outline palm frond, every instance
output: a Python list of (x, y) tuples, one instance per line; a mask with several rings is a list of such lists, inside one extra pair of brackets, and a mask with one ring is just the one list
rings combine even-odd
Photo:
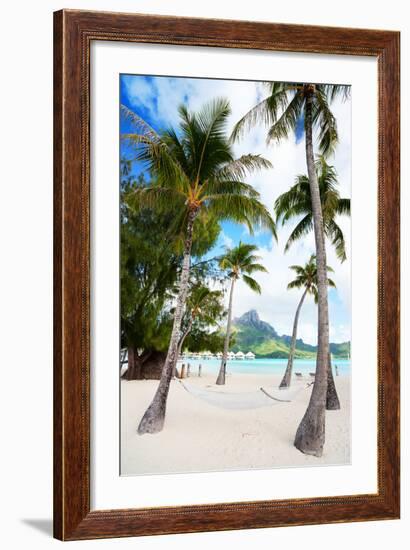
[(120, 107), (121, 114), (125, 119), (130, 121), (137, 131), (137, 135), (143, 135), (153, 142), (157, 141), (159, 143), (161, 139), (158, 133), (143, 119), (124, 105), (122, 103)]
[[(336, 215), (350, 215), (350, 199), (339, 197), (337, 174), (335, 168), (327, 163), (323, 154), (315, 160), (315, 167), (317, 172), (325, 230), (327, 236), (337, 248), (337, 253), (340, 259), (345, 259), (343, 234), (335, 222)], [(313, 229), (313, 221), (309, 179), (304, 175), (299, 175), (291, 188), (276, 199), (274, 206), (277, 223), (280, 219), (284, 225), (296, 217), (299, 221), (292, 232), (285, 247), (286, 252), (293, 242), (303, 237)]]
[(260, 200), (260, 193), (251, 185), (242, 181), (232, 180), (219, 180), (209, 179), (201, 187), (198, 196), (202, 201), (210, 200), (211, 196), (222, 194), (236, 194), (253, 198)]
[(320, 88), (317, 88), (314, 96), (312, 112), (312, 120), (314, 125), (318, 127), (319, 132), (318, 139), (320, 152), (326, 157), (333, 153), (338, 142), (338, 138), (337, 123), (335, 118), (329, 107), (326, 95)]
[(219, 262), (220, 268), (224, 270), (233, 269), (233, 264), (229, 256), (228, 255), (221, 258), (220, 258)]
[(340, 198), (336, 209), (336, 213), (339, 215), (350, 215), (351, 211), (351, 200), (348, 198)]
[[(313, 253), (305, 265), (293, 265), (288, 267), (297, 273), (297, 275), (295, 279), (290, 282), (287, 287), (289, 289), (295, 289), (306, 288), (310, 294), (314, 296), (316, 304), (317, 302), (317, 272), (316, 257)], [(330, 279), (328, 279), (330, 286), (335, 288), (336, 286), (334, 282)], [(327, 272), (333, 272), (333, 269), (329, 266), (327, 266)]]
[(250, 274), (252, 274), (258, 272), (263, 272), (267, 273), (268, 271), (266, 268), (266, 267), (261, 264), (257, 263), (253, 263), (248, 266), (244, 266), (243, 270), (247, 273)]
[(251, 234), (253, 234), (254, 227), (269, 230), (277, 240), (276, 227), (275, 222), (264, 205), (257, 199), (253, 197), (244, 196), (232, 194), (222, 194), (211, 195), (207, 196), (208, 208), (217, 218), (222, 219), (231, 220), (238, 223), (243, 223), (247, 225)]
[(296, 265), (292, 265), (288, 268), (293, 270), (299, 275), (303, 274), (305, 268), (303, 267), (305, 266)]
[(274, 141), (278, 142), (287, 138), (292, 131), (295, 131), (298, 122), (303, 112), (304, 97), (301, 91), (297, 91), (287, 106), (283, 111), (281, 115), (274, 123), (268, 131), (267, 139), (267, 143)]
[(279, 112), (283, 111), (286, 107), (288, 99), (288, 90), (283, 83), (269, 83), (269, 96), (264, 99), (246, 113), (236, 124), (231, 135), (231, 141), (239, 140), (244, 134), (257, 124), (261, 124), (266, 126), (270, 126), (276, 122), (278, 117)]
[(259, 263), (261, 257), (256, 254), (258, 248), (256, 245), (248, 243), (244, 243), (240, 241), (237, 246), (230, 248), (226, 248), (225, 255), (220, 258), (219, 264), (222, 270), (227, 271), (227, 276), (236, 279), (242, 278), (249, 287), (256, 292), (260, 293), (261, 291), (259, 284), (250, 276), (254, 273), (261, 272), (267, 272), (266, 267)]
[(185, 199), (184, 195), (175, 189), (159, 187), (147, 187), (145, 188), (139, 188), (131, 192), (127, 198), (127, 204), (136, 211), (138, 211), (146, 208), (160, 210), (169, 209), (171, 204), (180, 206), (184, 205)]
[(287, 289), (289, 290), (294, 289), (299, 289), (303, 287), (304, 285), (303, 281), (298, 279), (292, 281), (287, 285)]
[(242, 181), (247, 175), (259, 170), (272, 168), (271, 162), (260, 155), (246, 154), (222, 166), (215, 175), (215, 179), (222, 180)]
[(334, 220), (328, 220), (325, 226), (325, 232), (329, 239), (330, 238), (332, 243), (335, 248), (338, 259), (343, 262), (347, 259), (345, 242), (344, 235), (341, 229), (338, 225)]
[(243, 280), (248, 287), (255, 292), (259, 294), (261, 294), (261, 288), (259, 284), (256, 280), (251, 277), (250, 277), (247, 275), (243, 274), (242, 277)]
[(351, 94), (351, 85), (321, 84), (316, 86), (325, 94), (328, 99), (329, 103), (332, 103), (336, 98), (341, 97), (342, 101), (345, 101), (350, 98)]
[[(145, 133), (125, 134), (121, 136), (122, 141), (126, 141), (136, 149), (136, 160), (143, 164), (151, 171), (155, 171), (158, 182), (164, 185), (170, 185), (174, 186), (178, 182), (182, 185), (186, 180), (186, 176), (183, 169), (174, 155), (172, 154), (167, 145), (157, 134), (153, 135), (149, 130)], [(144, 121), (140, 120), (143, 126)]]
[(189, 161), (186, 149), (186, 145), (183, 139), (181, 140), (174, 128), (168, 128), (163, 132), (162, 137), (163, 142), (167, 145), (170, 152), (175, 158), (178, 162), (182, 168), (185, 174), (189, 174)]
[(306, 176), (300, 175), (296, 177), (296, 183), (287, 191), (279, 196), (274, 203), (274, 208), (277, 220), (282, 220), (282, 225), (285, 225), (291, 218), (311, 212), (310, 189), (309, 180)]
[(285, 246), (285, 252), (287, 252), (292, 244), (303, 236), (307, 235), (312, 231), (313, 227), (313, 218), (311, 214), (307, 214), (296, 226), (293, 230), (288, 238), (287, 242)]
[(194, 117), (203, 134), (202, 144), (200, 146), (199, 159), (198, 157), (196, 180), (200, 181), (204, 163), (207, 157), (207, 149), (214, 155), (216, 151), (214, 147), (208, 147), (214, 141), (225, 144), (226, 157), (230, 156), (228, 145), (225, 140), (225, 135), (227, 120), (231, 112), (229, 100), (222, 98), (216, 98), (204, 106)]

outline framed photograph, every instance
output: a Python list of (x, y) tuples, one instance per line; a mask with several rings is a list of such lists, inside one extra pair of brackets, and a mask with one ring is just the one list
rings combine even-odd
[(399, 369), (400, 365), (399, 268), (399, 42), (399, 32), (64, 10), (54, 15), (54, 537), (70, 540), (399, 518)]

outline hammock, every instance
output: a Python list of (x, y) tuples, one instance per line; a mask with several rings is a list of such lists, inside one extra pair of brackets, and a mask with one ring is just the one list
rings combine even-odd
[(231, 393), (201, 388), (191, 385), (186, 384), (182, 380), (177, 379), (184, 389), (192, 395), (214, 406), (226, 409), (231, 409), (242, 410), (259, 408), (269, 406), (290, 402), (302, 391), (311, 385), (295, 388), (281, 390), (273, 388), (266, 390), (262, 387), (255, 391), (251, 392)]

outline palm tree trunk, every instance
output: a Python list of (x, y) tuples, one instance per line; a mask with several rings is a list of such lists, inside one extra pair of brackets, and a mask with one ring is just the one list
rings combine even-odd
[(192, 329), (194, 319), (192, 315), (191, 317), (187, 327), (185, 331), (182, 335), (179, 341), (178, 348), (177, 356), (176, 357), (178, 358), (182, 351), (183, 344), (187, 336), (188, 336)]
[(197, 210), (189, 210), (184, 251), (182, 269), (179, 283), (179, 287), (170, 342), (159, 385), (152, 401), (145, 413), (138, 427), (137, 433), (141, 435), (147, 433), (156, 433), (162, 430), (165, 419), (166, 407), (170, 384), (172, 378), (178, 350), (178, 345), (180, 338), (181, 324), (185, 306), (188, 288), (188, 284), (193, 233), (193, 226), (197, 214)]
[(233, 277), (231, 285), (229, 302), (228, 313), (227, 326), (225, 339), (224, 344), (223, 358), (222, 359), (219, 373), (216, 382), (217, 385), (224, 385), (226, 380), (226, 371), (227, 357), (229, 349), (229, 344), (231, 329), (232, 310), (234, 285), (235, 281), (235, 277)]
[(321, 198), (314, 160), (312, 129), (312, 104), (314, 91), (313, 86), (306, 96), (305, 117), (306, 149), (306, 157), (312, 205), (316, 251), (318, 295), (318, 348), (315, 380), (310, 400), (306, 411), (297, 430), (294, 443), (297, 449), (306, 454), (317, 456), (322, 456), (325, 439), (325, 417), (328, 369), (329, 337), (327, 267)]
[(291, 345), (288, 360), (287, 366), (283, 377), (279, 387), (281, 389), (287, 388), (290, 386), (293, 367), (293, 361), (295, 352), (297, 335), (297, 330), (299, 317), (302, 306), (305, 298), (309, 288), (306, 288), (302, 295), (302, 296), (297, 308), (294, 320), (292, 336)]
[(331, 361), (331, 356), (329, 352), (328, 357), (328, 364), (327, 385), (326, 408), (326, 410), (340, 410), (340, 404), (335, 384), (333, 376)]
[[(193, 319), (191, 316), (188, 326), (186, 330), (182, 335), (179, 341), (178, 346), (177, 352), (175, 355), (174, 362), (172, 370), (173, 374), (173, 376), (177, 376), (177, 369), (176, 367), (179, 356), (180, 357), (182, 350), (183, 344), (185, 340), (192, 328), (193, 323)], [(181, 372), (181, 379), (182, 377), (182, 370)]]

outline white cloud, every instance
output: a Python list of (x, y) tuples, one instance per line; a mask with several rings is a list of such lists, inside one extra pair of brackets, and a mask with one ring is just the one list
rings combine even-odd
[(343, 342), (350, 341), (351, 337), (351, 328), (349, 325), (343, 324), (336, 324), (330, 326), (330, 340), (334, 342)]
[(125, 86), (128, 97), (132, 106), (136, 108), (143, 106), (150, 111), (151, 115), (155, 115), (154, 104), (152, 100), (153, 98), (153, 89), (152, 85), (148, 83), (146, 79), (130, 76), (123, 76), (123, 82)]
[(223, 246), (228, 248), (232, 248), (234, 245), (234, 240), (225, 233), (222, 230), (219, 237)]

